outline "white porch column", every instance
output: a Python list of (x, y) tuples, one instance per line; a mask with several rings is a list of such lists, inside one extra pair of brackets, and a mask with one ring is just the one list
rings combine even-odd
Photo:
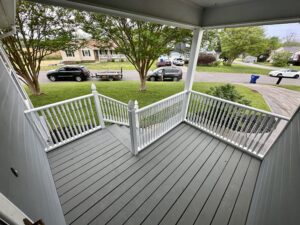
[(190, 52), (190, 58), (189, 62), (188, 67), (185, 84), (185, 90), (188, 91), (192, 90), (192, 87), (194, 79), (195, 71), (197, 64), (198, 56), (201, 44), (203, 33), (203, 29), (199, 28), (195, 28), (193, 32), (193, 37), (192, 44)]

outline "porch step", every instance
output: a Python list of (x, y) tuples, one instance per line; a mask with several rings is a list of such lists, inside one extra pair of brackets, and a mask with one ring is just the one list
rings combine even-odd
[(115, 124), (108, 126), (107, 129), (108, 131), (122, 143), (130, 150), (131, 148), (130, 131), (128, 127)]

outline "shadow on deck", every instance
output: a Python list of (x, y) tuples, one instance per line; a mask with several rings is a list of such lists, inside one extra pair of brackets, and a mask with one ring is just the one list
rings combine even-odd
[(246, 221), (260, 165), (260, 161), (188, 125), (183, 123), (164, 136), (141, 152), (138, 156), (133, 156), (124, 142), (116, 138), (117, 134), (107, 129), (101, 130), (48, 153), (48, 157), (52, 172), (67, 224), (171, 224), (217, 224), (232, 224), (243, 225)]

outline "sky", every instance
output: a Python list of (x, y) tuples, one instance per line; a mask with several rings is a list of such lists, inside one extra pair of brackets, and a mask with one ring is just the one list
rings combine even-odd
[(289, 36), (292, 34), (294, 35), (296, 40), (300, 42), (300, 23), (290, 23), (288, 24), (270, 25), (264, 26), (266, 35), (269, 37), (275, 36), (278, 37), (283, 40), (288, 36)]

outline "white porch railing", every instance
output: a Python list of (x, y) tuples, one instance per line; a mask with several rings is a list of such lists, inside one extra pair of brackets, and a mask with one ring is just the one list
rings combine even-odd
[(289, 118), (254, 108), (208, 95), (192, 91), (190, 93), (189, 103), (186, 115), (186, 120), (188, 123), (201, 129), (220, 139), (252, 154), (259, 157), (263, 157), (272, 143), (274, 138), (269, 138), (279, 133), (283, 126), (277, 126), (284, 121), (288, 121)]
[[(95, 103), (93, 94), (87, 95), (59, 102), (32, 109), (25, 111), (25, 113), (33, 123), (46, 137), (45, 141), (47, 142), (48, 146), (47, 151), (79, 138), (89, 133), (101, 128), (101, 119), (97, 115)], [(39, 118), (38, 122), (35, 118)]]
[(184, 102), (186, 99), (186, 92), (181, 92), (155, 103), (140, 109), (138, 109), (137, 102), (133, 102), (129, 103), (129, 109), (130, 125), (132, 140), (132, 146), (134, 154), (148, 146), (183, 121), (184, 107)]
[(118, 124), (123, 125), (129, 126), (128, 111), (128, 105), (124, 103), (109, 97), (105, 96), (101, 94), (98, 94), (99, 102), (101, 109), (104, 121)]
[(94, 84), (92, 86), (92, 94), (87, 95), (48, 105), (28, 110), (25, 112), (44, 138), (48, 146), (47, 150), (51, 150), (55, 148), (85, 135), (89, 133), (105, 127), (104, 122), (113, 123), (129, 126), (130, 130), (132, 154), (136, 154), (145, 148), (179, 124), (185, 122), (206, 132), (230, 144), (259, 158), (264, 156), (276, 137), (283, 128), (284, 123), (289, 120), (289, 118), (229, 101), (205, 94), (192, 91), (185, 91), (181, 92), (155, 103), (139, 109), (137, 102), (130, 101), (128, 105), (124, 103), (98, 93)]
[(92, 85), (92, 94), (70, 99), (36, 108), (25, 111), (25, 113), (32, 122), (32, 123), (39, 131), (43, 137), (47, 145), (46, 152), (95, 131), (105, 127), (105, 122), (115, 123), (129, 126), (128, 117), (127, 104), (121, 102), (100, 94), (96, 90), (95, 85)]

